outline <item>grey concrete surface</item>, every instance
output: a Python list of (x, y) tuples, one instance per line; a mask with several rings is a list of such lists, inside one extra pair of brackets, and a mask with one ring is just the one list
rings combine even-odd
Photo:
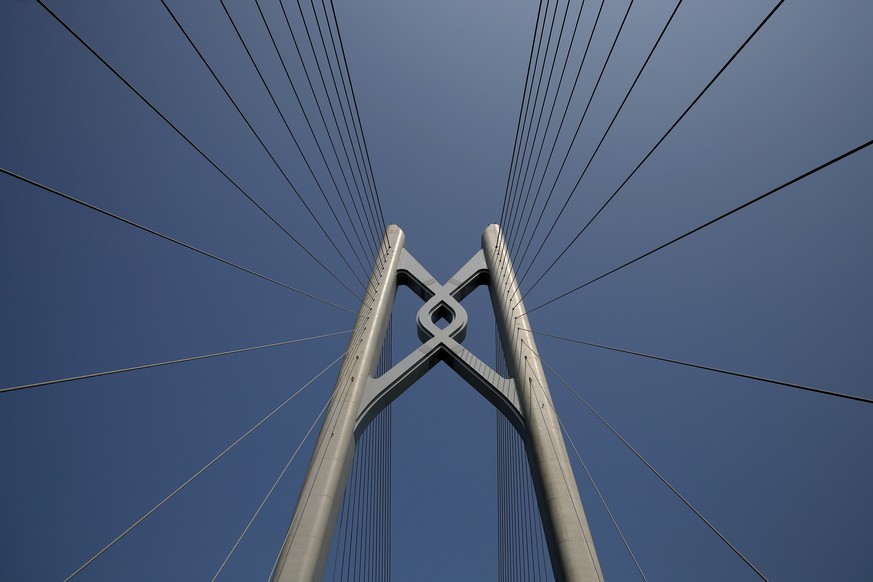
[(375, 372), (396, 292), (397, 267), (405, 241), (405, 235), (397, 225), (389, 225), (379, 251), (379, 260), (374, 267), (339, 376), (310, 463), (291, 523), (274, 571), (272, 581), (277, 582), (320, 580), (323, 574), (354, 454), (356, 418), (367, 381)]
[(555, 579), (576, 582), (591, 582), (603, 579), (601, 570), (547, 383), (530, 326), (516, 281), (516, 276), (498, 225), (490, 225), (483, 234), (482, 245), (490, 276), (489, 288), (509, 370), (515, 380), (526, 427), (524, 439), (550, 553)]

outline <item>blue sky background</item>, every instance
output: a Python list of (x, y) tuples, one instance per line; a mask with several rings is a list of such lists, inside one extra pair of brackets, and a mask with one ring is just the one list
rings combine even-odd
[[(531, 316), (535, 329), (873, 398), (870, 382), (873, 152), (866, 150), (684, 241)], [(772, 580), (867, 580), (873, 571), (869, 540), (873, 407), (600, 351), (540, 337), (540, 353)], [(342, 352), (347, 340), (341, 337), (242, 355), (0, 395), (0, 579), (61, 580)], [(0, 177), (0, 325), (1, 387), (349, 329), (353, 317), (226, 267), (7, 177)], [(477, 251), (483, 228), (499, 219), (537, 6), (533, 1), (335, 2), (386, 219), (405, 229), (409, 252), (444, 282)], [(526, 302), (531, 308), (872, 138), (871, 23), (873, 4), (859, 0), (787, 2)], [(1, 166), (353, 309), (358, 302), (313, 263), (34, 2), (0, 2)], [(396, 581), (496, 578), (495, 431), (493, 408), (442, 365), (395, 403), (393, 569)], [(282, 223), (346, 278), (348, 273), (158, 2), (94, 2), (49, 4)], [(209, 580), (329, 395), (336, 372), (329, 373), (83, 573), (82, 580)], [(544, 251), (552, 259), (629, 172), (775, 3), (686, 1)], [(755, 580), (755, 576), (552, 378), (557, 407), (650, 580)], [(330, 215), (217, 2), (175, 0), (171, 6), (315, 211), (329, 225)], [(671, 2), (636, 2), (555, 194), (563, 201), (675, 4)], [(266, 578), (284, 535), (307, 463), (300, 457), (222, 575), (228, 581)], [(325, 172), (252, 2), (227, 3), (320, 178)], [(637, 573), (578, 465), (576, 475), (606, 577), (631, 581)], [(575, 127), (628, 3), (608, 0), (567, 120)], [(484, 288), (464, 300), (472, 322), (465, 346), (493, 361), (493, 314)], [(401, 288), (394, 317), (395, 361), (415, 348), (416, 296)], [(295, 59), (276, 1), (262, 2), (287, 60)], [(597, 2), (587, 0), (581, 27), (588, 36)], [(313, 106), (303, 83), (298, 84), (305, 108)], [(557, 153), (570, 143), (565, 129)]]

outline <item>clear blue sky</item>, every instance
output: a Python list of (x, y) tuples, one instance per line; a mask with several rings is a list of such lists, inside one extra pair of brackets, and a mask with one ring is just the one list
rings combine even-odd
[[(535, 329), (873, 398), (871, 276), (873, 151), (864, 151), (694, 236), (531, 316)], [(776, 580), (869, 580), (873, 571), (871, 552), (873, 406), (598, 351), (541, 337), (540, 353), (769, 577)], [(345, 349), (343, 336), (260, 352), (0, 395), (0, 580), (61, 580)], [(351, 317), (0, 175), (0, 387), (8, 386), (348, 329)], [(537, 8), (535, 1), (335, 1), (386, 219), (405, 229), (408, 249), (436, 276), (446, 281), (478, 248), (483, 228), (499, 219)], [(861, 0), (787, 2), (526, 302), (533, 307), (873, 137), (872, 4)], [(0, 166), (351, 308), (358, 302), (312, 262), (33, 1), (0, 2)], [(495, 435), (493, 407), (442, 365), (394, 405), (394, 580), (488, 580), (496, 577)], [(47, 3), (338, 274), (350, 276), (158, 2)], [(81, 580), (209, 580), (331, 391), (331, 372), (83, 573)], [(542, 259), (557, 255), (776, 2), (686, 0), (551, 239)], [(650, 580), (753, 580), (754, 575), (553, 379), (555, 403)], [(168, 1), (319, 217), (332, 220), (217, 1)], [(636, 1), (555, 195), (565, 198), (676, 2)], [(299, 458), (224, 572), (223, 580), (260, 580), (268, 574), (290, 519), (306, 463)], [(325, 175), (253, 3), (227, 1), (305, 151)], [(563, 155), (628, 3), (607, 0), (557, 153)], [(579, 466), (574, 467), (606, 577), (631, 581), (638, 575)], [(493, 318), (484, 289), (464, 300), (472, 320), (466, 346), (493, 361)], [(403, 289), (394, 315), (395, 361), (415, 348), (416, 297)], [(263, 2), (286, 58), (295, 59), (276, 0)], [(581, 26), (587, 37), (598, 2), (587, 0)], [(570, 55), (574, 72), (582, 48)]]

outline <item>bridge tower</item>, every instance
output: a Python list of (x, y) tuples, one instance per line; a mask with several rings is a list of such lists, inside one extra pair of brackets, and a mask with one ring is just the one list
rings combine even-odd
[[(519, 433), (524, 444), (555, 579), (577, 582), (602, 580), (602, 574), (552, 400), (504, 240), (498, 225), (489, 225), (482, 237), (482, 248), (443, 286), (404, 248), (405, 235), (397, 225), (388, 225), (332, 395), (291, 522), (274, 571), (273, 582), (322, 579), (353, 461), (356, 440), (383, 409), (439, 362), (445, 362), (499, 410)], [(462, 345), (468, 317), (460, 301), (480, 285), (488, 286), (510, 377), (505, 379)], [(406, 285), (425, 301), (417, 316), (418, 335), (423, 344), (381, 376), (374, 378), (398, 285)], [(435, 323), (443, 318), (448, 324), (441, 328)]]

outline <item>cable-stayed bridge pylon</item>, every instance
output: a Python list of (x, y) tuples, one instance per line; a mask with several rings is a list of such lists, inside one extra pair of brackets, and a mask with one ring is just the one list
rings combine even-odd
[[(355, 455), (355, 443), (369, 424), (389, 404), (439, 362), (445, 362), (498, 409), (521, 435), (529, 466), (555, 579), (585, 582), (602, 579), (602, 573), (543, 370), (499, 225), (488, 226), (482, 237), (482, 248), (443, 286), (405, 249), (405, 235), (397, 225), (388, 225), (356, 323), (310, 463), (293, 518), (273, 573), (274, 582), (322, 579)], [(503, 377), (462, 345), (467, 325), (467, 314), (460, 301), (481, 284), (488, 286), (510, 377)], [(423, 344), (381, 376), (374, 378), (390, 318), (397, 286), (405, 285), (425, 301), (417, 316), (418, 335)]]

